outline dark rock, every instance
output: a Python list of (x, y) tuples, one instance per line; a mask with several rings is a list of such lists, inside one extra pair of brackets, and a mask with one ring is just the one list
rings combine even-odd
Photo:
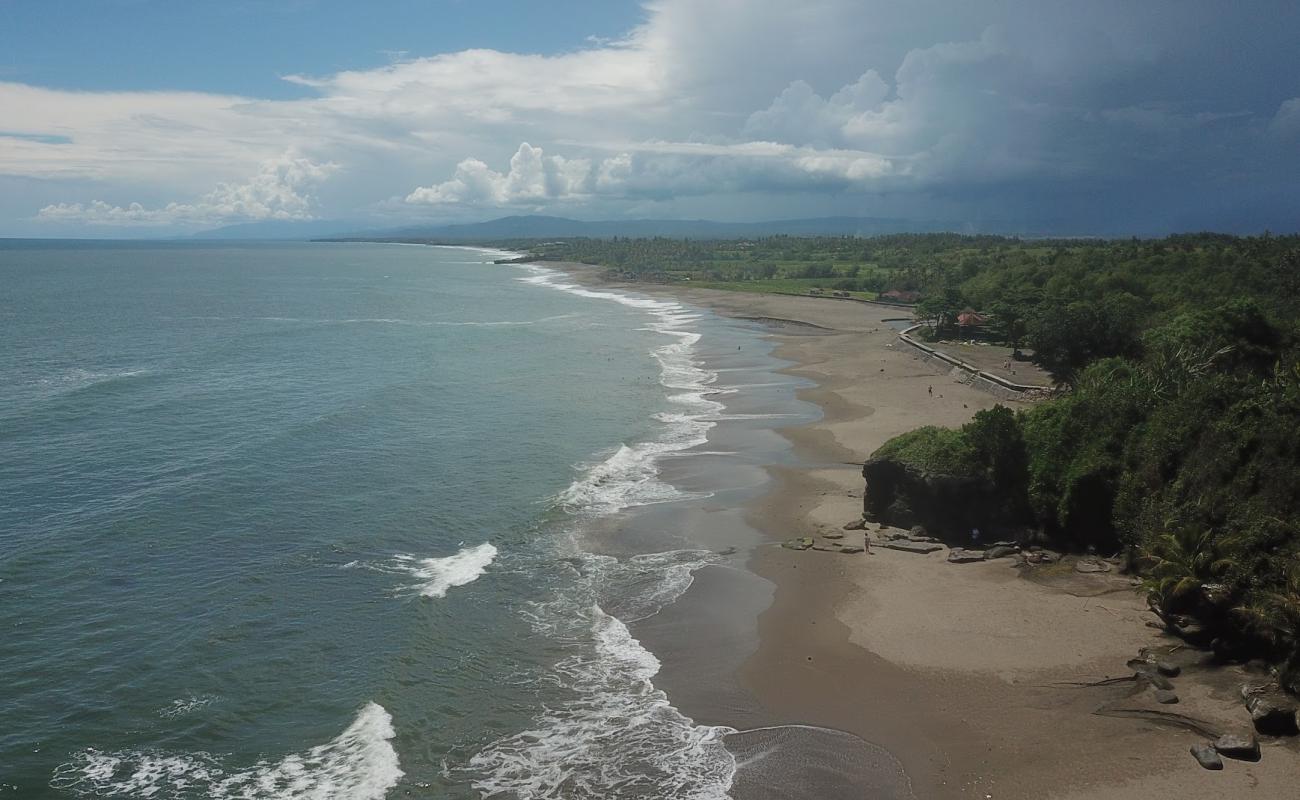
[(1171, 681), (1164, 676), (1148, 668), (1139, 668), (1137, 671), (1137, 676), (1139, 680), (1144, 680), (1156, 689), (1161, 690), (1172, 691), (1174, 687)]
[(782, 547), (793, 550), (805, 550), (810, 549), (813, 545), (813, 541), (811, 537), (800, 537), (788, 540), (782, 543)]
[(843, 530), (848, 531), (864, 530), (866, 527), (866, 521), (861, 519), (851, 521), (843, 526)]
[(984, 552), (968, 550), (959, 548), (955, 548), (950, 551), (947, 558), (949, 563), (969, 563), (984, 560)]
[(717, 555), (722, 556), (727, 556), (736, 554), (738, 551), (736, 547), (732, 546), (716, 552)]
[(1181, 668), (1177, 665), (1167, 661), (1158, 660), (1153, 663), (1159, 673), (1168, 677), (1177, 677), (1181, 672)]
[(984, 558), (990, 560), (1013, 556), (1017, 554), (1018, 550), (1014, 546), (1004, 545), (995, 545), (984, 552)]
[(908, 533), (900, 531), (891, 531), (885, 534), (885, 538), (891, 540), (904, 540), (910, 538)]
[(926, 554), (938, 551), (944, 549), (941, 545), (933, 543), (926, 543), (907, 541), (894, 540), (880, 543), (880, 546), (884, 548), (920, 554)]
[(1159, 689), (1154, 692), (1154, 697), (1157, 703), (1164, 704), (1175, 704), (1179, 702), (1179, 698), (1177, 694), (1170, 690)]
[(866, 552), (864, 547), (855, 546), (849, 545), (851, 546), (844, 546), (840, 548), (840, 553), (851, 554), (856, 554)]
[(926, 538), (929, 534), (923, 526), (917, 525), (910, 528), (908, 532), (910, 537)]
[(935, 535), (948, 542), (968, 539), (972, 528), (989, 529), (996, 525), (1019, 522), (1009, 518), (1002, 493), (998, 492), (987, 477), (933, 474), (897, 460), (884, 457), (870, 459), (864, 464), (862, 473), (866, 484), (863, 499), (864, 516), (897, 527), (924, 526), (927, 530), (923, 535)]
[(1223, 770), (1223, 762), (1213, 744), (1205, 743), (1199, 743), (1191, 746), (1190, 751), (1193, 756), (1202, 767), (1209, 770)]
[(1256, 696), (1247, 701), (1247, 707), (1256, 731), (1263, 734), (1273, 736), (1294, 736), (1300, 733), (1297, 723), (1297, 713), (1294, 705), (1261, 696)]
[(1248, 761), (1258, 761), (1261, 757), (1260, 747), (1257, 739), (1253, 736), (1234, 734), (1226, 734), (1218, 738), (1214, 743), (1214, 748), (1220, 755), (1231, 758)]

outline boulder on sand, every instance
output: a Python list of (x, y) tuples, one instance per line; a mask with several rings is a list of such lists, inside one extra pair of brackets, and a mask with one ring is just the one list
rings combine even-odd
[(783, 548), (794, 550), (805, 550), (810, 549), (813, 545), (813, 539), (810, 537), (800, 537), (791, 539), (781, 543)]
[(985, 560), (984, 552), (978, 551), (966, 550), (961, 548), (954, 548), (949, 553), (947, 559), (948, 563), (968, 563)]
[(843, 530), (849, 531), (862, 530), (866, 529), (866, 521), (862, 519), (858, 519), (850, 522), (843, 526)]
[(1164, 704), (1175, 704), (1179, 702), (1178, 694), (1171, 690), (1160, 689), (1155, 691), (1154, 696), (1157, 703)]
[(1016, 547), (1008, 545), (996, 545), (983, 552), (983, 557), (987, 560), (997, 559), (1015, 555), (1019, 552)]
[(1257, 739), (1253, 736), (1234, 734), (1225, 734), (1217, 739), (1214, 743), (1214, 748), (1220, 755), (1236, 759), (1248, 761), (1259, 761), (1261, 757), (1260, 747)]
[(1190, 751), (1193, 756), (1202, 767), (1209, 770), (1223, 770), (1223, 764), (1222, 760), (1212, 744), (1206, 743), (1199, 743), (1191, 746)]
[(1293, 736), (1300, 733), (1297, 724), (1297, 712), (1295, 706), (1261, 696), (1254, 696), (1245, 702), (1256, 731), (1263, 734), (1273, 736)]

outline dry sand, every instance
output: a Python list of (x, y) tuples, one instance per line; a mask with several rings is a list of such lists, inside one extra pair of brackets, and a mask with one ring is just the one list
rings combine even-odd
[[(1292, 798), (1300, 795), (1300, 759), (1295, 742), (1265, 742), (1262, 762), (1228, 761), (1220, 773), (1201, 769), (1187, 751), (1207, 736), (1164, 714), (1184, 715), (1213, 732), (1248, 732), (1249, 720), (1234, 692), (1251, 675), (1204, 665), (1205, 655), (1186, 649), (1146, 624), (1153, 619), (1128, 579), (1114, 574), (1085, 577), (1066, 565), (1036, 570), (1028, 580), (1007, 560), (953, 566), (942, 552), (924, 556), (875, 548), (869, 556), (771, 548), (761, 548), (750, 567), (776, 584), (774, 604), (759, 618), (759, 649), (741, 669), (741, 678), (770, 711), (790, 721), (844, 730), (891, 751), (907, 771), (917, 799), (957, 797), (1089, 800), (1096, 798)], [(635, 285), (630, 289), (666, 292), (729, 316), (766, 319), (780, 344), (776, 355), (796, 363), (789, 371), (817, 382), (800, 396), (824, 409), (822, 421), (786, 431), (806, 467), (773, 470), (777, 486), (751, 512), (752, 521), (775, 541), (835, 529), (861, 516), (861, 462), (888, 438), (924, 424), (958, 426), (997, 400), (926, 367), (883, 320), (900, 316), (900, 309), (834, 300)], [(1143, 646), (1171, 650), (1185, 670), (1174, 682), (1182, 702), (1173, 706), (1155, 705), (1150, 692), (1130, 682), (1089, 686), (1104, 679), (1132, 675), (1126, 664)]]

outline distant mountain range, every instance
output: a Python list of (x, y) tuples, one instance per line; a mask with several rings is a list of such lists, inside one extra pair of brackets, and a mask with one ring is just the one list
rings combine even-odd
[(798, 236), (841, 235), (869, 236), (893, 233), (953, 232), (970, 234), (1047, 235), (1053, 226), (1047, 224), (1023, 225), (995, 222), (976, 223), (939, 220), (913, 220), (867, 217), (828, 217), (751, 222), (722, 222), (706, 220), (666, 220), (648, 219), (588, 221), (549, 216), (528, 215), (506, 217), (478, 223), (409, 226), (383, 229), (364, 229), (360, 224), (337, 221), (285, 222), (264, 222), (233, 225), (195, 235), (198, 239), (428, 239), (446, 241), (481, 241), (585, 237), (600, 238), (614, 237), (741, 238), (781, 234)]

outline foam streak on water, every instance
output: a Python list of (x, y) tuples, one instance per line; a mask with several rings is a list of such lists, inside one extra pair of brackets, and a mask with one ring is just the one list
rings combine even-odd
[(373, 702), (363, 707), (349, 727), (333, 740), (302, 753), (289, 755), (277, 762), (261, 762), (246, 770), (228, 770), (216, 756), (204, 753), (171, 754), (163, 752), (104, 752), (88, 749), (72, 762), (59, 766), (51, 785), (82, 796), (136, 798), (211, 798), (225, 800), (381, 800), (404, 774), (390, 740), (395, 736), (391, 717), (383, 707)]
[(419, 559), (409, 555), (400, 555), (395, 558), (398, 568), (416, 578), (421, 582), (406, 587), (424, 597), (433, 598), (444, 598), (450, 588), (467, 585), (478, 579), (497, 555), (497, 548), (490, 543), (484, 543), (478, 546), (465, 548), (449, 557)]
[(552, 640), (572, 642), (571, 653), (554, 666), (554, 676), (570, 690), (571, 700), (545, 708), (527, 729), (492, 743), (469, 761), (473, 786), (487, 797), (588, 799), (607, 798), (670, 798), (676, 800), (720, 800), (727, 797), (737, 764), (722, 740), (735, 731), (728, 727), (699, 725), (676, 709), (652, 681), (661, 663), (632, 636), (624, 622), (602, 609), (601, 602), (630, 619), (644, 619), (677, 599), (691, 584), (693, 571), (711, 562), (714, 557), (703, 551), (676, 551), (632, 557), (625, 560), (587, 554), (577, 556), (583, 577), (575, 591), (563, 593), (534, 609), (533, 626)]
[[(727, 797), (737, 763), (722, 741), (731, 728), (699, 725), (676, 709), (653, 683), (660, 662), (631, 635), (626, 623), (652, 616), (690, 588), (694, 571), (714, 560), (703, 551), (677, 551), (640, 555), (621, 560), (582, 552), (579, 534), (556, 541), (565, 562), (577, 568), (579, 580), (533, 608), (530, 618), (536, 632), (552, 641), (566, 643), (567, 655), (554, 666), (551, 678), (567, 689), (568, 700), (548, 705), (525, 730), (490, 743), (466, 764), (471, 784), (487, 797), (536, 798), (679, 798), (683, 800), (713, 800)], [(652, 351), (673, 410), (656, 415), (662, 433), (647, 441), (623, 443), (604, 460), (582, 466), (578, 478), (554, 499), (557, 507), (575, 515), (575, 523), (636, 506), (686, 499), (688, 495), (660, 479), (659, 460), (702, 445), (724, 406), (709, 397), (716, 374), (702, 368), (693, 357), (700, 334), (688, 328), (699, 317), (677, 302), (583, 287), (567, 281), (556, 271), (525, 264), (527, 283), (642, 309), (652, 318), (647, 328), (670, 339)]]
[(520, 265), (531, 273), (521, 281), (589, 298), (611, 301), (647, 311), (653, 318), (647, 329), (670, 337), (670, 341), (651, 352), (660, 367), (660, 382), (668, 390), (668, 398), (681, 411), (655, 415), (665, 425), (661, 436), (649, 441), (622, 444), (602, 461), (586, 466), (582, 475), (557, 497), (559, 505), (570, 511), (605, 514), (636, 506), (686, 499), (693, 497), (659, 479), (659, 459), (703, 444), (725, 406), (709, 397), (717, 393), (709, 387), (717, 380), (717, 374), (701, 367), (694, 357), (694, 348), (701, 336), (687, 327), (700, 317), (678, 302), (584, 287), (565, 280), (562, 272), (532, 265)]

